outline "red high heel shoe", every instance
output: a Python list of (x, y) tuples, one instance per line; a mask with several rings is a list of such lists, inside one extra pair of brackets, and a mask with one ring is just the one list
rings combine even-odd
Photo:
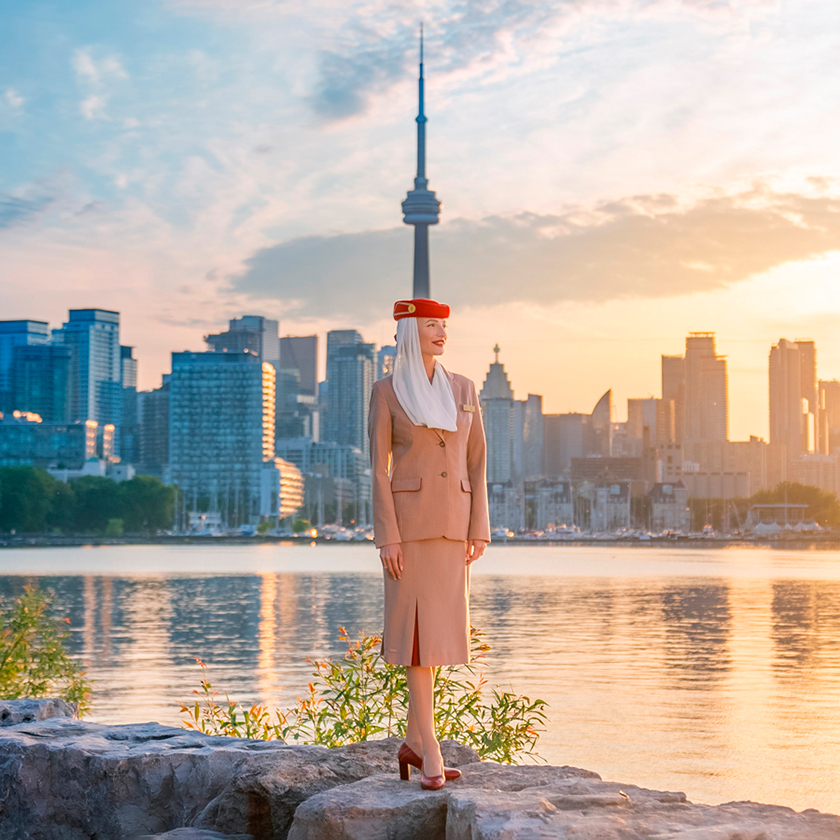
[(445, 778), (443, 774), (430, 777), (425, 776), (421, 768), (421, 776), (420, 787), (424, 790), (438, 790), (443, 788), (445, 784)]
[[(400, 778), (405, 781), (410, 780), (410, 765), (421, 770), (421, 788), (423, 779), (422, 770), (422, 759), (404, 742), (400, 748), (398, 754), (398, 758), (400, 770)], [(462, 775), (460, 770), (452, 768), (444, 768), (443, 778), (448, 781), (456, 780)], [(427, 778), (435, 779), (439, 777), (424, 777)], [(437, 788), (423, 788), (426, 789), (439, 789)]]

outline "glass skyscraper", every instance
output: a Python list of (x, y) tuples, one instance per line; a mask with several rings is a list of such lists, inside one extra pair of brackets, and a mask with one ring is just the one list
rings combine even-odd
[(231, 526), (254, 522), (259, 518), (261, 481), (260, 475), (264, 462), (274, 458), (275, 368), (249, 352), (206, 353), (178, 352), (172, 354), (172, 373), (169, 381), (170, 415), (168, 480), (180, 487), (189, 510), (218, 511)]
[(22, 345), (44, 345), (50, 342), (49, 326), (47, 322), (29, 320), (11, 320), (9, 321), (0, 321), (0, 411), (7, 412), (19, 408), (13, 404), (12, 383), (11, 379), (15, 347)]
[(121, 425), (122, 416), (121, 353), (119, 338), (119, 312), (96, 309), (70, 310), (69, 319), (62, 328), (53, 332), (54, 340), (71, 349), (70, 412), (72, 420), (95, 420), (101, 428), (106, 424)]

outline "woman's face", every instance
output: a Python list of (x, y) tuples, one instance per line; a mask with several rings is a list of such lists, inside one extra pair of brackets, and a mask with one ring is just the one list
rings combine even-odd
[(445, 345), (447, 339), (446, 326), (446, 321), (443, 319), (429, 318), (418, 319), (418, 328), (421, 350), (424, 355), (439, 356), (443, 354)]

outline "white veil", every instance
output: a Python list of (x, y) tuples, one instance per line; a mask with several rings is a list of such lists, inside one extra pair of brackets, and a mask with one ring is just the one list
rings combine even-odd
[(392, 382), (397, 399), (414, 425), (455, 431), (457, 427), (457, 410), (451, 385), (442, 365), (436, 360), (433, 378), (430, 383), (423, 361), (416, 317), (403, 317), (397, 321), (397, 348)]

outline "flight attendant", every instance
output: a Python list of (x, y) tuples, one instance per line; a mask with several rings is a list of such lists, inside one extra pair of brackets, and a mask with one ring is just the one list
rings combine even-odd
[(429, 299), (397, 300), (393, 312), (397, 325), (394, 373), (374, 383), (371, 395), (368, 427), (372, 470), (374, 535), (384, 572), (384, 626), (381, 653), (386, 663), (407, 666), (409, 697), (406, 738), (398, 753), (401, 777), (408, 780), (411, 766), (421, 769), (421, 788), (438, 789), (461, 772), (444, 767), (434, 727), (433, 689), (438, 666), (469, 663), (470, 657), (469, 586), (471, 564), (482, 556), (490, 539), (486, 476), (486, 441), (475, 385), (469, 378), (447, 371), (438, 360), (445, 348), (450, 307)]

